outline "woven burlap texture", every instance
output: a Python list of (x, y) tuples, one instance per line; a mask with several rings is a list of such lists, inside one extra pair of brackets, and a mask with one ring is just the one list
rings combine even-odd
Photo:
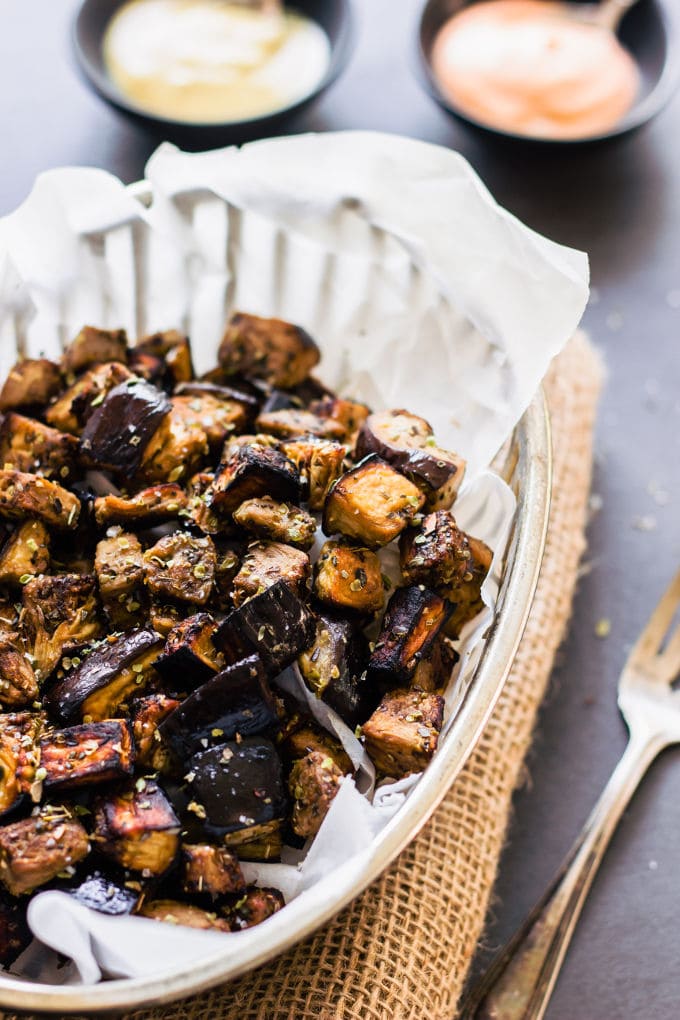
[(474, 949), (480, 937), (508, 822), (512, 794), (519, 778), (539, 704), (568, 621), (579, 562), (583, 549), (592, 456), (592, 430), (602, 375), (600, 359), (584, 336), (577, 335), (553, 365), (545, 384), (553, 428), (554, 470), (551, 515), (545, 556), (533, 609), (513, 669), (479, 743), (461, 775), (429, 823), (396, 862), (347, 909), (315, 935), (270, 964), (237, 981), (184, 1002), (130, 1014), (126, 1020), (352, 1020), (452, 1020)]

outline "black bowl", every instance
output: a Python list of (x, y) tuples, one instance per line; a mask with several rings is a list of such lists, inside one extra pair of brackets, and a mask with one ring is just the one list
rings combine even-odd
[(101, 97), (151, 130), (188, 146), (205, 148), (212, 145), (233, 143), (276, 133), (288, 118), (310, 105), (331, 85), (343, 70), (350, 56), (354, 34), (350, 0), (292, 0), (290, 7), (314, 21), (325, 31), (330, 43), (330, 59), (328, 69), (319, 83), (309, 94), (272, 113), (242, 120), (216, 123), (179, 121), (155, 115), (127, 99), (119, 90), (108, 75), (103, 58), (102, 43), (109, 21), (126, 0), (83, 0), (74, 21), (73, 42), (77, 61), (87, 81)]
[(458, 107), (443, 95), (433, 74), (431, 63), (432, 48), (437, 33), (447, 20), (466, 6), (484, 0), (427, 0), (420, 19), (418, 45), (421, 76), (427, 90), (439, 105), (454, 117), (489, 135), (545, 145), (569, 145), (591, 143), (617, 137), (640, 127), (661, 111), (676, 90), (679, 78), (679, 18), (672, 5), (678, 0), (640, 0), (623, 18), (618, 33), (620, 40), (633, 56), (640, 70), (642, 84), (638, 98), (629, 113), (611, 129), (602, 133), (574, 139), (548, 139), (501, 130), (479, 121)]

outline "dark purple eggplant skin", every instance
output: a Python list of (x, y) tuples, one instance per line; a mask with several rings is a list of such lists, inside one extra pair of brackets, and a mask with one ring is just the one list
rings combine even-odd
[(215, 743), (231, 740), (238, 734), (248, 736), (268, 731), (278, 723), (276, 704), (265, 675), (259, 656), (253, 655), (217, 674), (196, 690), (165, 718), (159, 728), (162, 737), (171, 747), (178, 757), (184, 759)]
[(422, 483), (435, 492), (445, 485), (459, 469), (457, 465), (442, 459), (430, 448), (421, 448), (416, 445), (409, 447), (398, 441), (383, 440), (378, 433), (371, 430), (371, 418), (360, 429), (356, 442), (355, 453), (357, 459), (361, 459), (371, 454), (376, 454), (415, 483)]
[(89, 419), (81, 437), (81, 452), (85, 461), (93, 465), (130, 476), (135, 474), (139, 467), (146, 448), (162, 420), (171, 410), (170, 400), (164, 392), (144, 380), (133, 379), (118, 385), (111, 390)]
[(223, 653), (227, 664), (233, 664), (254, 654), (260, 655), (267, 679), (271, 679), (294, 661), (300, 652), (312, 643), (315, 631), (315, 620), (312, 612), (292, 591), (286, 581), (280, 581), (259, 595), (255, 596), (239, 608), (231, 612), (219, 626), (213, 637), (214, 643)]
[(45, 698), (46, 706), (51, 713), (63, 722), (67, 723), (78, 718), (83, 703), (96, 691), (106, 686), (117, 672), (129, 665), (147, 650), (163, 644), (163, 638), (152, 629), (143, 629), (129, 632), (119, 637), (115, 642), (107, 643), (89, 653), (77, 668), (73, 669), (62, 678), (57, 680), (51, 687)]
[[(168, 689), (183, 691), (196, 688), (218, 672), (213, 668), (191, 651), (190, 638), (204, 628), (214, 631), (216, 624), (210, 613), (201, 612), (193, 615), (180, 623), (168, 636), (163, 654), (154, 662), (154, 667), (164, 680)], [(183, 631), (187, 638), (187, 642), (182, 641), (179, 635)]]
[[(332, 645), (334, 663), (339, 675), (320, 678), (321, 699), (338, 713), (344, 722), (353, 729), (368, 719), (379, 703), (380, 695), (370, 683), (366, 672), (370, 653), (367, 639), (355, 623), (340, 616), (325, 612), (318, 614), (318, 625), (328, 631)], [(308, 687), (316, 693), (313, 684), (305, 681)]]
[(67, 890), (74, 899), (85, 906), (104, 914), (115, 916), (130, 914), (135, 906), (139, 897), (139, 893), (127, 888), (120, 882), (101, 874), (94, 874), (87, 877), (77, 888)]
[[(381, 626), (380, 632), (369, 662), (367, 676), (371, 688), (383, 694), (392, 688), (407, 685), (412, 676), (419, 661), (427, 655), (441, 629), (453, 611), (453, 606), (434, 592), (420, 585), (396, 589), (389, 602)], [(428, 627), (425, 622), (428, 618), (432, 621), (436, 617), (435, 622)]]
[(194, 755), (188, 762), (189, 773), (188, 791), (194, 800), (204, 808), (207, 817), (201, 822), (206, 835), (219, 839), (225, 835), (253, 825), (258, 825), (285, 818), (288, 805), (281, 761), (272, 742), (262, 737), (245, 737), (239, 742), (227, 742)]

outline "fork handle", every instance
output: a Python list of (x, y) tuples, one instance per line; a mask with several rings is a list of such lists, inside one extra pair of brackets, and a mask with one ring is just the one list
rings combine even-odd
[(663, 738), (648, 733), (637, 735), (633, 733), (621, 758), (565, 861), (541, 899), (463, 1003), (459, 1020), (542, 1020), (585, 899), (617, 823), (650, 764), (667, 743)]

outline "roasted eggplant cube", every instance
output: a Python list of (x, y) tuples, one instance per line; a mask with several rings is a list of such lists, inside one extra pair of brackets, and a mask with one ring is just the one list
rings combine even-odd
[(220, 602), (231, 607), (231, 593), (234, 579), (240, 569), (240, 565), (246, 548), (245, 543), (238, 540), (222, 539), (215, 539), (216, 561), (215, 586), (217, 592), (221, 597)]
[(48, 424), (62, 431), (77, 436), (81, 434), (85, 425), (96, 409), (103, 401), (106, 395), (116, 386), (132, 378), (132, 374), (124, 364), (114, 362), (99, 365), (87, 371), (62, 393), (46, 410), (45, 417)]
[(315, 567), (313, 589), (315, 596), (324, 604), (342, 610), (352, 610), (361, 614), (370, 614), (381, 610), (384, 604), (385, 592), (380, 562), (376, 554), (368, 549), (334, 541), (328, 541), (323, 545)]
[(86, 463), (118, 473), (128, 479), (135, 475), (140, 466), (146, 450), (159, 427), (171, 409), (171, 403), (164, 393), (147, 382), (134, 378), (111, 389), (89, 419), (83, 431), (80, 442), (82, 455)]
[(38, 697), (39, 693), (38, 684), (32, 664), (19, 642), (3, 636), (0, 640), (0, 703), (3, 708), (19, 708), (31, 706)]
[(219, 671), (223, 664), (222, 658), (215, 648), (212, 638), (217, 626), (212, 616), (207, 613), (198, 613), (181, 621), (170, 631), (162, 654), (155, 664), (155, 668), (171, 689), (180, 690), (193, 689), (213, 676)]
[(446, 624), (452, 609), (444, 598), (421, 586), (398, 589), (392, 596), (383, 619), (379, 636), (369, 661), (368, 676), (371, 685), (377, 690), (383, 691), (406, 684), (412, 677), (419, 661), (427, 655), (441, 628)]
[(258, 925), (283, 908), (285, 901), (281, 892), (274, 888), (262, 888), (251, 885), (241, 897), (223, 912), (231, 931), (241, 931)]
[(432, 428), (426, 420), (403, 410), (393, 410), (371, 414), (364, 423), (358, 435), (355, 450), (357, 457), (364, 457), (370, 454), (377, 454), (414, 482), (423, 492), (427, 498), (427, 508), (431, 510), (451, 508), (465, 473), (465, 461), (457, 455), (436, 446)]
[(165, 718), (179, 706), (180, 700), (161, 693), (154, 693), (135, 700), (131, 706), (131, 718), (137, 766), (164, 773), (168, 770), (170, 753), (159, 732), (159, 727)]
[(297, 466), (303, 486), (303, 496), (307, 501), (311, 510), (321, 510), (330, 487), (343, 474), (343, 463), (346, 456), (346, 447), (340, 443), (308, 436), (281, 442), (280, 450)]
[(41, 714), (25, 712), (0, 714), (0, 816), (13, 808), (32, 790), (39, 761), (38, 740), (44, 724), (44, 719)]
[(143, 877), (162, 875), (174, 861), (179, 849), (180, 824), (166, 796), (153, 779), (141, 779), (136, 781), (134, 787), (117, 795), (99, 799), (94, 806), (94, 823), (93, 838), (100, 853), (113, 860), (122, 867), (142, 873)]
[(188, 337), (176, 330), (167, 330), (147, 335), (139, 340), (130, 353), (132, 361), (140, 355), (148, 355), (160, 359), (164, 367), (164, 373), (168, 384), (172, 386), (192, 380), (194, 376), (190, 343)]
[(75, 888), (68, 890), (71, 896), (78, 902), (89, 908), (107, 915), (118, 916), (130, 914), (135, 907), (139, 899), (139, 894), (111, 877), (96, 873), (88, 877)]
[(238, 831), (224, 837), (224, 841), (238, 856), (239, 860), (250, 862), (271, 862), (280, 861), (283, 847), (283, 832), (284, 824), (281, 819), (261, 826), (255, 826), (250, 829)]
[(22, 520), (28, 518), (37, 518), (49, 526), (58, 529), (75, 529), (78, 523), (81, 507), (78, 497), (57, 483), (33, 474), (7, 469), (0, 471), (0, 516), (12, 520)]
[(215, 548), (209, 536), (195, 537), (183, 532), (176, 532), (162, 538), (143, 555), (146, 586), (156, 599), (170, 599), (202, 605), (208, 601), (213, 586), (216, 563)]
[(104, 539), (97, 544), (95, 556), (95, 571), (97, 578), (100, 597), (110, 623), (117, 629), (126, 630), (142, 622), (142, 606), (141, 597), (144, 579), (142, 546), (134, 534), (122, 532), (119, 528), (120, 534)]
[(5, 967), (10, 966), (33, 939), (33, 935), (28, 925), (26, 917), (26, 901), (13, 898), (3, 892), (0, 896), (0, 964)]
[(78, 648), (99, 637), (102, 627), (98, 614), (95, 577), (89, 575), (73, 574), (63, 574), (51, 576), (45, 575), (30, 579), (24, 584), (22, 594), (24, 631), (30, 643), (34, 666), (42, 681), (49, 676), (63, 654)]
[(314, 643), (298, 657), (298, 665), (306, 684), (313, 693), (333, 708), (351, 728), (366, 720), (377, 705), (378, 697), (368, 680), (366, 671), (369, 657), (368, 644), (362, 632), (345, 619), (323, 614), (317, 621)]
[(0, 391), (0, 412), (22, 408), (37, 408), (44, 407), (59, 391), (62, 384), (61, 371), (58, 365), (45, 358), (33, 359), (25, 358), (16, 363), (10, 371)]
[(71, 722), (77, 719), (95, 722), (111, 718), (119, 707), (133, 695), (140, 693), (155, 675), (153, 664), (160, 654), (163, 646), (163, 638), (151, 629), (133, 631), (124, 635), (112, 635), (99, 647), (93, 650), (74, 668), (51, 686), (46, 696), (48, 707), (55, 716), (64, 722)]
[(345, 437), (353, 442), (356, 435), (370, 413), (370, 409), (365, 404), (332, 396), (328, 396), (312, 402), (309, 407), (310, 411), (321, 417), (330, 419), (341, 425), (345, 432)]
[(262, 412), (256, 420), (256, 426), (259, 431), (273, 435), (280, 439), (288, 439), (310, 435), (322, 438), (341, 441), (345, 438), (346, 432), (343, 426), (331, 418), (317, 416), (308, 410), (293, 408)]
[(15, 586), (25, 583), (28, 578), (48, 571), (50, 564), (50, 534), (46, 526), (39, 520), (28, 520), (18, 525), (0, 552), (0, 583)]
[(306, 605), (299, 599), (285, 582), (280, 581), (229, 614), (219, 626), (214, 636), (215, 644), (221, 649), (228, 664), (235, 663), (254, 654), (259, 654), (267, 676), (270, 680), (294, 661), (301, 651), (308, 647), (313, 639), (315, 628), (314, 616)]
[(229, 375), (240, 373), (267, 381), (270, 385), (285, 388), (290, 388), (302, 382), (320, 359), (320, 350), (306, 331), (300, 327), (276, 318), (265, 318), (236, 311), (229, 320), (217, 354), (220, 367)]
[(440, 590), (453, 605), (453, 612), (447, 624), (446, 632), (449, 637), (458, 637), (463, 626), (477, 615), (484, 607), (481, 592), (481, 588), (490, 568), (493, 557), (492, 550), (481, 540), (468, 536), (468, 545), (471, 556), (468, 561), (468, 569), (460, 581), (443, 587)]
[(234, 579), (232, 596), (234, 605), (238, 607), (278, 582), (286, 583), (297, 595), (302, 596), (307, 592), (311, 570), (311, 563), (306, 553), (289, 545), (277, 542), (255, 542), (250, 545), (242, 561), (240, 569)]
[(220, 514), (232, 513), (247, 499), (268, 495), (283, 502), (299, 503), (302, 491), (299, 474), (294, 464), (278, 450), (254, 443), (237, 446), (217, 469), (213, 483), (208, 492), (210, 506)]
[(0, 465), (7, 469), (36, 474), (62, 482), (74, 478), (76, 473), (76, 461), (78, 453), (78, 442), (76, 438), (33, 419), (13, 412), (5, 415), (0, 426)]
[(233, 513), (233, 519), (239, 525), (260, 538), (283, 543), (305, 550), (310, 549), (315, 540), (317, 525), (314, 517), (298, 506), (278, 502), (269, 495), (244, 501)]
[(276, 704), (266, 679), (260, 658), (254, 655), (228, 667), (210, 679), (186, 698), (160, 725), (161, 736), (182, 760), (210, 745), (233, 739), (238, 735), (245, 736), (260, 733), (275, 726), (278, 721)]
[(182, 902), (168, 899), (146, 901), (137, 912), (138, 916), (166, 923), (202, 930), (228, 932), (232, 930), (229, 921), (216, 916), (214, 912), (204, 910), (196, 906)]
[(60, 730), (53, 730), (43, 735), (40, 740), (40, 772), (44, 791), (50, 793), (126, 778), (133, 773), (135, 754), (129, 725), (126, 721), (109, 719), (101, 722), (83, 724)]
[(0, 880), (11, 894), (16, 896), (30, 892), (71, 868), (88, 855), (90, 848), (87, 834), (81, 823), (71, 817), (65, 809), (54, 809), (46, 808), (42, 813), (0, 828)]
[(224, 847), (208, 844), (183, 844), (181, 853), (183, 866), (182, 888), (187, 894), (210, 897), (216, 899), (231, 894), (240, 894), (246, 889), (246, 883), (237, 856)]
[(424, 496), (416, 486), (379, 457), (371, 455), (340, 477), (326, 497), (323, 516), (323, 531), (328, 535), (339, 533), (360, 541), (372, 549), (384, 546), (397, 537), (412, 520), (424, 503)]
[(459, 583), (468, 571), (471, 554), (467, 537), (457, 526), (453, 517), (448, 511), (440, 510), (426, 516), (419, 527), (403, 532), (400, 541), (400, 559), (402, 574), (408, 583), (422, 583), (432, 587)]
[(141, 490), (133, 496), (127, 497), (112, 495), (97, 497), (94, 502), (94, 510), (96, 523), (101, 526), (122, 525), (145, 527), (176, 519), (181, 511), (186, 509), (188, 504), (187, 496), (179, 485), (172, 483), (164, 483)]
[(426, 656), (420, 659), (411, 680), (411, 686), (430, 693), (442, 690), (450, 680), (453, 669), (459, 660), (459, 655), (448, 638), (441, 631)]
[(286, 813), (287, 801), (280, 760), (273, 743), (261, 737), (245, 737), (241, 741), (227, 742), (196, 754), (189, 761), (188, 788), (192, 798), (187, 808), (199, 819), (206, 834), (212, 839), (223, 841), (225, 836), (237, 833), (243, 838), (256, 834), (253, 830), (283, 819)]
[(97, 328), (85, 325), (67, 347), (63, 356), (63, 363), (64, 371), (68, 373), (76, 373), (94, 364), (105, 362), (125, 362), (127, 358), (127, 339), (125, 330), (119, 329), (110, 330)]
[(206, 393), (199, 395), (174, 396), (173, 407), (183, 416), (187, 426), (202, 429), (206, 436), (209, 448), (219, 451), (227, 438), (235, 433), (245, 431), (249, 423), (248, 409), (241, 403), (232, 400), (219, 398), (211, 394)]
[(209, 452), (208, 439), (205, 431), (199, 424), (195, 415), (187, 416), (179, 398), (172, 398), (170, 412), (161, 422), (144, 452), (138, 474), (139, 480), (147, 484), (174, 482), (187, 478), (200, 469)]
[(304, 758), (295, 762), (288, 779), (288, 787), (294, 802), (291, 824), (294, 832), (305, 839), (317, 834), (334, 798), (338, 792), (343, 773), (333, 758), (318, 751), (313, 751)]
[(284, 764), (290, 768), (296, 762), (315, 752), (320, 752), (323, 757), (331, 757), (343, 774), (350, 774), (353, 770), (351, 760), (338, 740), (322, 727), (310, 716), (296, 712), (293, 716), (286, 719), (282, 730), (277, 736), (277, 745)]
[(423, 770), (431, 759), (436, 749), (443, 720), (444, 698), (440, 695), (409, 688), (400, 688), (387, 693), (374, 713), (362, 727), (362, 737), (367, 753), (380, 773), (396, 779)]

